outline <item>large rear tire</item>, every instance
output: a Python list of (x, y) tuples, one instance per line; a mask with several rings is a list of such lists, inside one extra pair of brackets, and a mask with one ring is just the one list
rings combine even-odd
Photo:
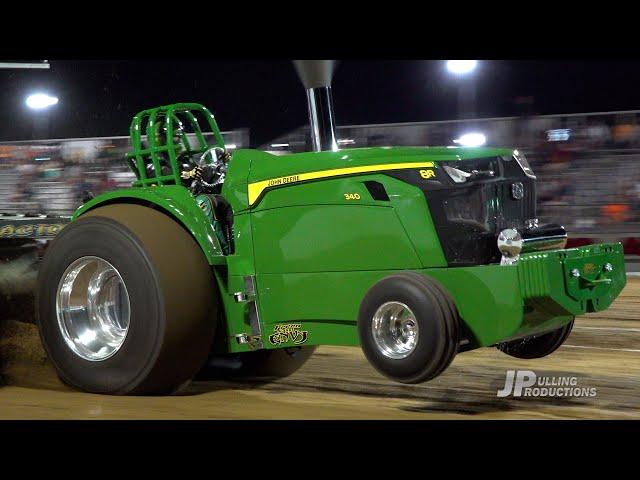
[(212, 272), (201, 249), (189, 233), (170, 217), (151, 208), (137, 205), (113, 204), (92, 210), (67, 226), (53, 241), (44, 258), (38, 280), (37, 303), (37, 321), (43, 345), (58, 374), (64, 382), (76, 388), (93, 393), (138, 395), (149, 394), (169, 394), (191, 379), (206, 360), (215, 331), (218, 295)]

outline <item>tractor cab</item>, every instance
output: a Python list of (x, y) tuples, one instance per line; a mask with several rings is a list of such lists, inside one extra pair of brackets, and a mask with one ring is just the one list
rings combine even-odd
[(192, 103), (182, 103), (145, 110), (139, 113), (133, 118), (130, 128), (130, 134), (133, 151), (127, 154), (127, 163), (136, 176), (133, 186), (144, 187), (150, 186), (181, 185), (189, 189), (196, 198), (197, 203), (211, 221), (224, 253), (228, 254), (233, 252), (232, 210), (228, 202), (220, 194), (230, 158), (222, 136), (212, 113), (203, 105)]
[[(230, 156), (225, 147), (223, 139), (214, 117), (208, 109), (200, 104), (188, 103), (181, 103), (142, 111), (135, 116), (130, 127), (130, 133), (133, 151), (127, 155), (128, 164), (137, 178), (133, 186), (168, 185), (184, 185), (196, 193), (204, 192), (213, 193), (220, 189)], [(202, 122), (210, 128), (206, 134), (201, 127)]]

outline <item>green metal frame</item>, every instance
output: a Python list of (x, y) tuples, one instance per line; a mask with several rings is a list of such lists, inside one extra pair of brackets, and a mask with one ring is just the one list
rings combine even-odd
[[(392, 274), (408, 270), (436, 279), (452, 296), (469, 336), (467, 349), (490, 346), (502, 342), (557, 329), (571, 321), (575, 316), (605, 310), (621, 292), (626, 282), (622, 246), (618, 243), (525, 254), (516, 265), (485, 265), (451, 268), (416, 268), (387, 270), (291, 273), (270, 273), (257, 275), (264, 339), (278, 332), (278, 325), (296, 323), (307, 336), (306, 344), (313, 345), (329, 344), (351, 346), (358, 345), (357, 319), (360, 302), (366, 293), (375, 283)], [(570, 272), (577, 264), (581, 271), (589, 264), (595, 265), (594, 274), (607, 281), (594, 289), (586, 285), (575, 287)], [(231, 344), (232, 351), (245, 351), (244, 346)], [(294, 339), (276, 346), (279, 347), (295, 346)], [(602, 268), (608, 262), (614, 267), (610, 273)], [(233, 324), (229, 330), (241, 329), (243, 324)], [(574, 297), (585, 297), (584, 301), (576, 301)]]
[[(203, 153), (213, 145), (208, 144), (195, 114), (200, 113), (206, 120), (216, 142), (215, 146), (225, 148), (224, 141), (213, 115), (207, 108), (200, 104), (194, 103), (179, 103), (141, 111), (133, 118), (130, 128), (130, 135), (133, 148), (133, 152), (127, 154), (130, 167), (137, 177), (134, 186), (167, 185), (181, 185), (181, 173), (177, 161), (177, 151), (183, 149), (192, 154)], [(198, 142), (198, 148), (191, 148), (187, 134), (183, 131), (178, 142), (174, 142), (174, 133), (176, 124), (183, 126), (184, 122), (193, 132)], [(163, 153), (167, 154), (171, 171), (171, 175), (157, 175), (161, 170), (160, 157)], [(164, 144), (159, 144), (158, 137), (164, 124), (167, 128), (164, 138)], [(150, 163), (154, 166), (155, 177), (148, 177), (146, 167)], [(143, 131), (146, 136), (148, 147), (143, 145)]]

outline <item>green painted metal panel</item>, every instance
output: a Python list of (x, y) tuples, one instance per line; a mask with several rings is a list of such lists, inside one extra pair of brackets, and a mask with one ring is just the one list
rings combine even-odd
[(451, 295), (458, 309), (461, 318), (476, 338), (480, 346), (490, 345), (517, 331), (522, 321), (523, 311), (523, 302), (520, 294), (517, 273), (516, 269), (498, 265), (483, 265), (485, 266), (435, 269), (424, 270), (425, 274), (439, 281)]
[[(440, 282), (452, 297), (459, 311), (461, 319), (473, 335), (475, 346), (489, 346), (504, 341), (555, 329), (567, 323), (576, 315), (581, 315), (596, 308), (603, 309), (619, 294), (625, 283), (624, 268), (617, 270), (623, 260), (623, 253), (620, 244), (605, 244), (574, 249), (545, 252), (543, 268), (538, 261), (539, 254), (526, 254), (517, 265), (484, 265), (471, 267), (414, 269), (419, 273), (429, 276)], [(276, 324), (300, 323), (303, 330), (307, 332), (307, 344), (321, 344), (352, 345), (357, 343), (356, 320), (361, 301), (369, 288), (384, 277), (404, 270), (397, 270), (317, 272), (311, 273), (258, 273), (257, 278), (264, 337), (277, 332)], [(590, 289), (592, 302), (577, 302), (571, 299), (570, 288), (564, 286), (562, 272), (568, 259), (580, 258), (583, 266), (591, 263), (605, 254), (604, 263), (610, 262), (615, 268), (606, 275), (612, 280), (604, 290)], [(276, 349), (277, 345), (264, 345)]]
[(423, 193), (419, 188), (391, 177), (380, 175), (381, 181), (385, 186), (388, 192), (392, 206), (404, 228), (404, 234), (408, 237), (420, 259), (423, 268), (440, 267), (446, 267), (447, 263), (430, 212), (427, 202)]
[(276, 177), (308, 172), (358, 166), (424, 161), (447, 161), (507, 155), (512, 154), (513, 150), (502, 148), (412, 147), (372, 147), (370, 148), (344, 149), (337, 151), (307, 152), (284, 156), (266, 155), (252, 165), (249, 181), (254, 182)]
[(203, 211), (199, 208), (190, 192), (185, 187), (177, 185), (168, 185), (146, 188), (127, 188), (105, 193), (96, 197), (78, 208), (72, 217), (72, 222), (84, 213), (101, 205), (113, 203), (121, 203), (142, 202), (159, 208), (172, 216), (188, 229), (202, 249), (210, 265), (218, 265), (226, 263), (212, 224)]
[[(392, 209), (397, 219), (389, 212), (381, 213), (375, 218), (368, 217), (374, 224), (355, 218), (359, 211), (348, 210), (344, 214), (349, 216), (349, 225), (335, 225), (335, 234), (340, 236), (355, 235), (366, 238), (362, 240), (364, 245), (375, 241), (377, 249), (380, 241), (385, 242), (385, 250), (405, 247), (410, 243), (420, 260), (422, 267), (437, 267), (446, 266), (446, 261), (435, 230), (424, 195), (419, 188), (383, 174), (365, 175), (367, 174), (294, 185), (287, 188), (271, 190), (252, 210), (254, 213), (294, 206), (311, 206), (315, 208), (322, 205), (361, 206), (372, 206)], [(364, 183), (374, 181), (383, 185), (389, 197), (388, 201), (374, 199)], [(362, 250), (357, 244), (351, 251), (347, 253), (349, 257), (370, 256), (366, 249)], [(265, 215), (270, 219), (276, 217), (292, 215), (290, 209), (281, 212)], [(302, 246), (308, 250), (309, 242), (302, 238)], [(365, 269), (380, 268), (364, 262)], [(344, 232), (350, 228), (355, 228), (357, 222), (357, 232)], [(323, 226), (324, 233), (332, 232)], [(259, 220), (257, 225), (263, 225), (265, 221)], [(396, 268), (399, 264), (391, 264), (392, 258), (389, 263)]]
[(404, 233), (403, 227), (392, 208), (351, 204), (341, 206), (333, 205), (299, 206), (254, 212), (252, 216), (256, 273), (267, 273), (342, 271), (392, 269), (402, 268), (407, 269), (420, 268), (421, 264), (416, 252)]
[(235, 214), (248, 209), (247, 188), (247, 184), (249, 172), (251, 168), (252, 162), (259, 161), (266, 156), (272, 156), (261, 151), (245, 149), (239, 149), (234, 152), (230, 162), (221, 193), (231, 205)]
[[(587, 312), (594, 312), (606, 309), (620, 293), (626, 283), (623, 246), (619, 243), (591, 245), (578, 248), (526, 254), (522, 255), (519, 265), (519, 278), (525, 300), (538, 309), (553, 314), (568, 314), (577, 315)], [(571, 274), (575, 269), (580, 274), (576, 277)], [(607, 264), (611, 265), (611, 271), (605, 270)]]
[[(359, 271), (275, 274), (258, 274), (257, 281), (260, 297), (260, 309), (263, 321), (263, 331), (273, 333), (277, 324), (296, 322), (302, 322), (309, 333), (307, 344), (357, 345), (356, 321), (361, 301), (368, 290), (382, 278), (404, 270), (386, 271)], [(520, 295), (516, 268), (487, 265), (488, 266), (413, 270), (438, 280), (447, 290), (458, 307), (462, 319), (475, 336), (480, 346), (491, 345), (519, 331), (523, 322), (523, 301)], [(316, 334), (316, 330), (322, 324), (326, 328), (337, 325), (333, 337), (320, 339)]]

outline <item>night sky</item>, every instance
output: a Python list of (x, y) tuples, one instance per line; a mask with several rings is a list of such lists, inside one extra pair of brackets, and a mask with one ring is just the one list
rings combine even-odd
[[(60, 103), (51, 110), (48, 138), (126, 135), (132, 115), (141, 109), (181, 101), (193, 101), (205, 104), (213, 111), (221, 129), (251, 128), (252, 146), (257, 146), (307, 123), (306, 98), (291, 62), (285, 61), (131, 61), (51, 61), (51, 70), (0, 70), (0, 141), (32, 139), (34, 113), (23, 104), (26, 94), (41, 89), (60, 98)], [(481, 61), (472, 78), (476, 83), (478, 117), (511, 116), (521, 112), (514, 99), (519, 96), (534, 97), (532, 113), (547, 114), (640, 109), (640, 61)], [(349, 60), (338, 63), (333, 82), (334, 107), (338, 125), (455, 119), (457, 114), (457, 81), (445, 70), (444, 61), (363, 61)]]

